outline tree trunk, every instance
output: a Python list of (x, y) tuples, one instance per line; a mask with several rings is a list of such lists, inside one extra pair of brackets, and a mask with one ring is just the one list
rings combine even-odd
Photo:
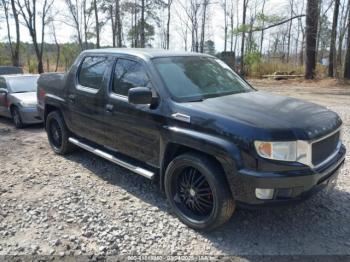
[(11, 0), (12, 11), (15, 22), (16, 32), (16, 44), (13, 52), (12, 59), (13, 66), (20, 66), (19, 57), (20, 39), (20, 31), (18, 14), (14, 0)]
[(109, 7), (109, 12), (111, 21), (112, 37), (112, 47), (115, 48), (116, 46), (116, 26), (115, 19), (114, 15), (115, 15), (113, 6), (112, 3)]
[(203, 13), (202, 20), (201, 31), (200, 48), (200, 52), (203, 53), (204, 53), (204, 49), (205, 35), (205, 28), (206, 24), (207, 12), (208, 0), (204, 0), (203, 5)]
[(224, 0), (224, 50), (226, 53), (227, 49), (227, 30), (228, 32), (227, 23), (227, 0)]
[[(349, 79), (350, 79), (350, 11), (349, 9), (348, 20), (348, 32), (347, 47), (345, 63), (344, 70), (344, 78)], [(349, 0), (348, 5), (350, 8), (350, 0)]]
[(171, 5), (173, 0), (168, 0), (168, 7), (167, 5), (168, 13), (167, 21), (166, 36), (166, 49), (169, 50), (170, 44), (170, 28), (171, 12)]
[[(262, 54), (263, 47), (264, 35), (264, 30), (261, 31), (260, 46), (260, 54)], [(266, 2), (266, 0), (263, 0), (263, 2), (261, 14), (264, 15), (264, 11)], [(265, 22), (263, 18), (262, 24), (262, 28), (264, 28), (264, 27)]]
[(243, 0), (243, 11), (242, 26), (243, 30), (242, 34), (241, 49), (241, 59), (240, 64), (241, 70), (241, 74), (244, 75), (244, 53), (245, 47), (244, 49), (245, 41), (245, 31), (244, 33), (246, 22), (246, 15), (248, 0)]
[(145, 48), (145, 0), (141, 0), (142, 4), (141, 2), (141, 22), (140, 29), (141, 27), (140, 38), (140, 42), (141, 48)]
[(117, 33), (117, 45), (118, 47), (122, 47), (122, 27), (120, 7), (120, 0), (116, 0), (116, 18), (115, 18)]
[(94, 0), (93, 3), (94, 7), (95, 19), (96, 38), (96, 47), (99, 48), (100, 48), (100, 27), (98, 13), (97, 0)]
[[(291, 32), (293, 20), (291, 20), (289, 25), (288, 32), (287, 50), (287, 64), (289, 61), (290, 54), (291, 38)], [(290, 7), (291, 8), (290, 12), (290, 16), (292, 19), (293, 15), (293, 12), (294, 0), (291, 0)]]
[(334, 12), (333, 17), (332, 31), (331, 35), (331, 39), (330, 50), (329, 59), (328, 76), (330, 77), (334, 77), (334, 63), (336, 51), (336, 40), (337, 34), (338, 18), (339, 12), (340, 0), (335, 0)]
[(315, 75), (316, 63), (316, 57), (317, 51), (316, 49), (318, 21), (318, 0), (308, 0), (307, 3), (306, 27), (306, 57), (305, 78), (308, 79), (314, 79)]

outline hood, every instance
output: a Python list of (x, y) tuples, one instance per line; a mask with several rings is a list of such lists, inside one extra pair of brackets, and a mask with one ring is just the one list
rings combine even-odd
[(185, 112), (191, 116), (191, 123), (195, 126), (201, 126), (205, 128), (215, 128), (218, 133), (234, 135), (237, 134), (243, 135), (247, 138), (273, 140), (293, 140), (297, 139), (308, 140), (314, 139), (325, 135), (339, 127), (342, 122), (338, 115), (324, 107), (308, 102), (289, 97), (282, 96), (262, 91), (257, 91), (207, 99), (201, 102), (193, 102), (181, 104)]
[(24, 93), (12, 93), (11, 96), (15, 98), (17, 101), (24, 102), (30, 104), (36, 104), (37, 102), (37, 96), (36, 92), (26, 92)]

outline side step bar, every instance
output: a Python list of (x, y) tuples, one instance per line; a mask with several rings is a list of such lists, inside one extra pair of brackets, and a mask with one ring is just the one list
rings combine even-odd
[(143, 176), (149, 179), (153, 179), (155, 175), (154, 173), (150, 171), (140, 167), (135, 166), (120, 159), (119, 159), (112, 155), (99, 149), (95, 148), (92, 147), (82, 142), (75, 138), (69, 137), (69, 142), (90, 152), (103, 158), (123, 167), (133, 172)]

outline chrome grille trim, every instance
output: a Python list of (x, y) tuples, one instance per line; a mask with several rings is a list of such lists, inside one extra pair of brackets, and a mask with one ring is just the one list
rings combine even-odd
[[(304, 154), (300, 155), (298, 159), (297, 158), (297, 162), (304, 164), (311, 167), (313, 169), (315, 169), (327, 163), (333, 159), (338, 153), (341, 147), (342, 143), (340, 139), (339, 140), (336, 148), (334, 152), (328, 156), (325, 160), (315, 166), (312, 162), (312, 146), (313, 144), (321, 141), (337, 133), (337, 132), (341, 132), (342, 126), (341, 124), (341, 126), (332, 132), (320, 138), (313, 140), (309, 141), (301, 140), (297, 140), (297, 146), (298, 150), (303, 148)], [(299, 151), (298, 154), (299, 156)]]

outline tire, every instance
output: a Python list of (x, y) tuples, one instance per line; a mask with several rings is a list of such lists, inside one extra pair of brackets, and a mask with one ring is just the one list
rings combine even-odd
[(17, 107), (13, 107), (11, 111), (12, 119), (16, 128), (19, 129), (23, 128), (24, 126), (24, 122), (23, 124), (22, 118), (20, 114), (19, 109)]
[(168, 200), (174, 212), (183, 223), (196, 230), (209, 231), (214, 229), (222, 225), (230, 219), (235, 209), (235, 202), (229, 189), (222, 170), (210, 157), (195, 153), (187, 153), (177, 157), (171, 161), (166, 170), (164, 184), (165, 182), (165, 192)]
[(51, 147), (56, 154), (63, 155), (67, 154), (71, 152), (75, 149), (75, 146), (68, 141), (68, 140), (70, 136), (70, 132), (67, 127), (61, 114), (59, 111), (53, 111), (48, 114), (45, 122), (46, 124), (45, 126), (49, 142)]

